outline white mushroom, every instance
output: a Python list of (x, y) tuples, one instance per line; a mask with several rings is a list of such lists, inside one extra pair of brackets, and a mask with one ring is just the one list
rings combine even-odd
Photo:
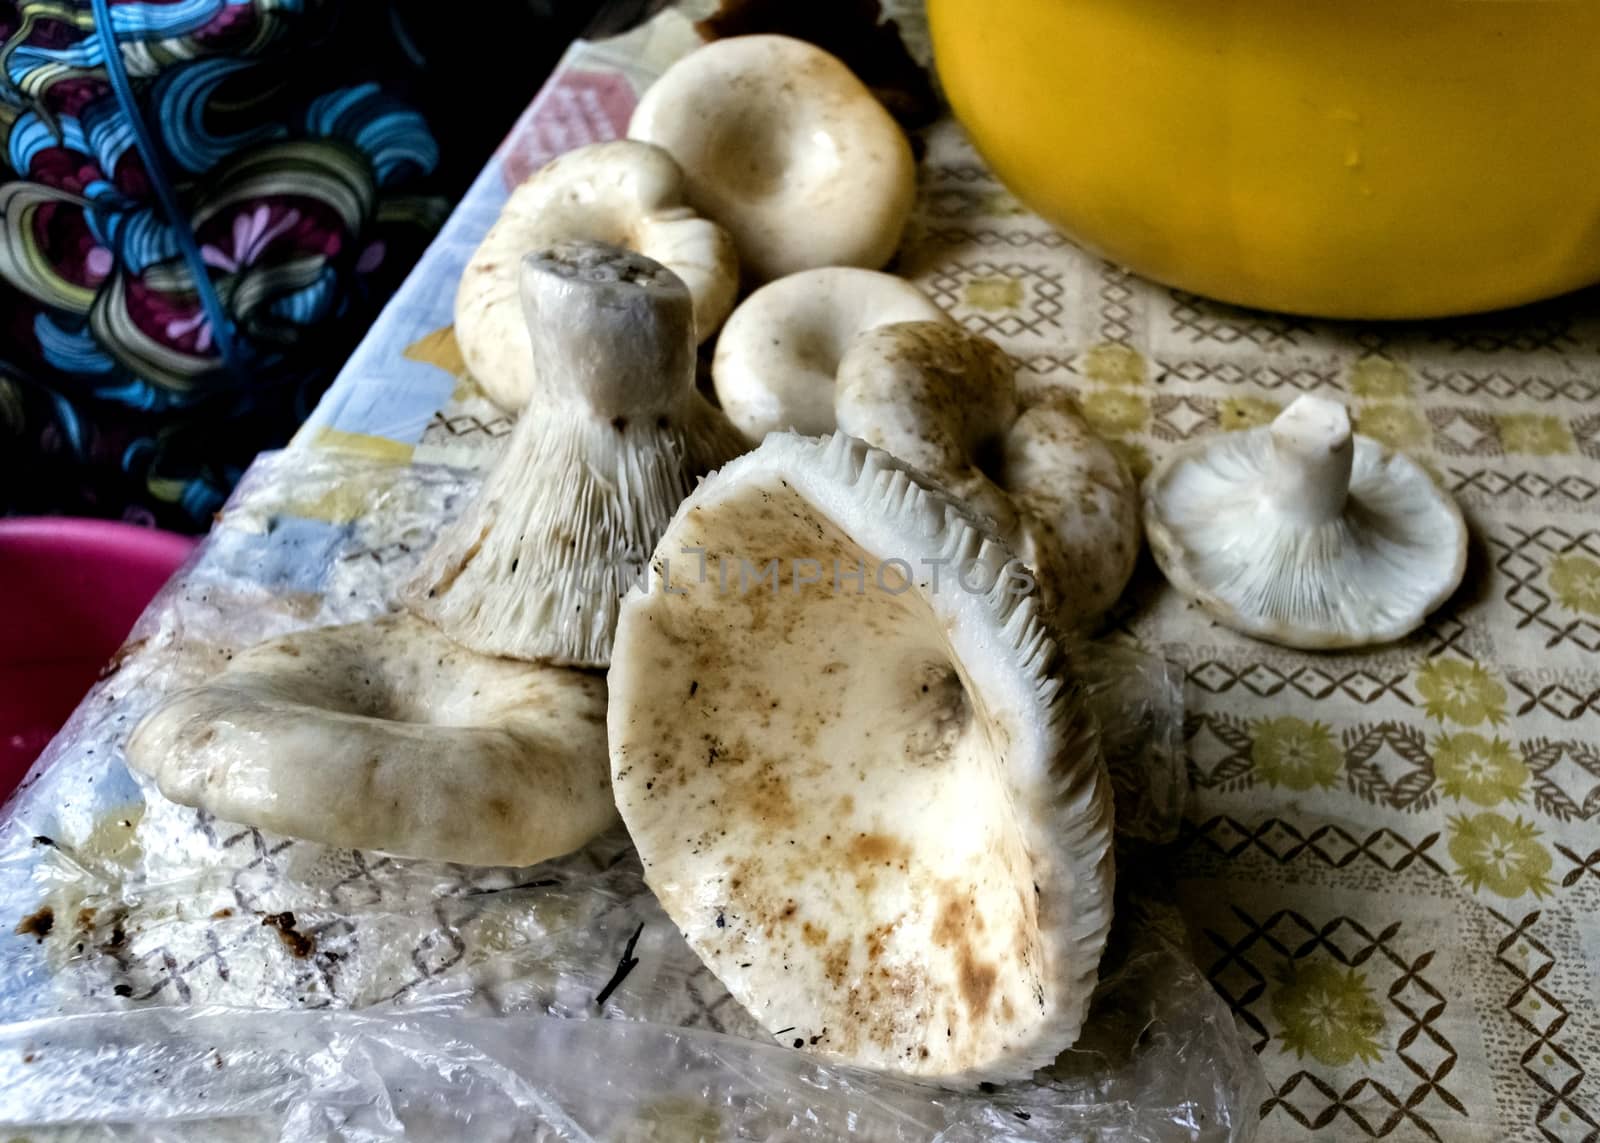
[(1224, 625), (1260, 639), (1308, 650), (1389, 642), (1411, 632), (1456, 590), (1465, 572), (1467, 531), (1459, 509), (1418, 464), (1366, 437), (1352, 436), (1347, 411), (1335, 402), (1302, 395), (1268, 427), (1210, 437), (1172, 456), (1146, 483), (1144, 520), (1152, 551), (1164, 574), (1181, 593), (1199, 602)]
[(858, 335), (839, 364), (834, 401), (839, 429), (887, 451), (936, 479), (987, 520), (1037, 575), (1045, 602), (1063, 627), (1089, 627), (1118, 599), (1135, 566), (1140, 540), (1137, 485), (1117, 455), (1087, 427), (1064, 394), (1044, 396), (1019, 411), (1013, 363), (1000, 347), (951, 323), (911, 322), (880, 326)]
[(637, 141), (621, 140), (587, 145), (557, 157), (516, 188), (463, 271), (455, 300), (455, 334), (467, 367), (494, 402), (513, 412), (522, 408), (535, 388), (534, 365), (518, 294), (518, 273), (522, 257), (564, 240), (595, 240), (633, 250), (664, 264), (684, 281), (693, 299), (697, 339), (707, 339), (730, 313), (738, 289), (739, 271), (732, 240), (721, 227), (698, 216), (684, 203), (684, 176), (673, 158), (661, 148)]
[(826, 441), (778, 433), (706, 480), (685, 502), (657, 547), (655, 583), (628, 596), (617, 632), (608, 717), (615, 794), (652, 889), (696, 952), (760, 1023), (788, 1043), (852, 1063), (962, 1083), (1023, 1077), (1074, 1042), (1084, 1018), (1111, 915), (1110, 789), (1103, 768), (1021, 567), (958, 508), (888, 456), (840, 433)]
[(700, 475), (746, 449), (735, 428), (695, 390), (695, 348), (689, 291), (674, 274), (644, 256), (595, 242), (570, 242), (522, 260), (522, 296), (539, 388), (477, 498), (431, 548), (407, 594), (407, 603), (458, 642), (483, 653), (577, 666), (605, 666), (620, 599), (639, 575), (672, 513)]
[(835, 375), (841, 358), (857, 334), (883, 324), (919, 320), (949, 320), (933, 301), (906, 280), (869, 270), (831, 267), (796, 273), (769, 284), (751, 294), (730, 317), (717, 345), (711, 373), (718, 400), (730, 419), (751, 442), (758, 442), (769, 432), (791, 429), (810, 435), (826, 434), (835, 428), (833, 401)]
[(687, 175), (688, 202), (731, 232), (746, 272), (763, 281), (813, 267), (839, 265), (879, 268), (894, 255), (915, 196), (915, 165), (907, 139), (885, 109), (839, 59), (806, 42), (779, 35), (749, 35), (720, 40), (700, 48), (673, 65), (645, 93), (633, 115), (627, 134), (671, 151)]
[(465, 652), (425, 622), (400, 614), (373, 622), (294, 633), (247, 649), (204, 685), (175, 694), (142, 722), (126, 746), (128, 763), (153, 778), (166, 798), (280, 834), (401, 855), (488, 865), (524, 866), (576, 849), (616, 820), (606, 766), (604, 682), (596, 674), (510, 662)]

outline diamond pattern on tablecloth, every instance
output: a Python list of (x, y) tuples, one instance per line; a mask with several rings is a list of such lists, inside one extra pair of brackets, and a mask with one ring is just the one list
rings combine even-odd
[(1179, 291), (1172, 291), (1169, 296), (1167, 315), (1167, 332), (1177, 344), (1275, 350), (1293, 349), (1314, 337), (1312, 323), (1300, 318), (1236, 309)]
[(1189, 893), (1199, 930), (1197, 941), (1213, 984), (1228, 999), (1242, 1025), (1254, 1032), (1274, 1090), (1263, 1107), (1263, 1138), (1292, 1127), (1377, 1138), (1388, 1136), (1449, 1140), (1488, 1094), (1462, 1084), (1461, 1047), (1451, 1039), (1461, 998), (1450, 989), (1453, 952), (1433, 948), (1442, 901), (1408, 913), (1376, 930), (1347, 915), (1326, 911), (1314, 914), (1289, 904), (1267, 913), (1205, 901), (1212, 888), (1198, 882)]
[(1520, 1058), (1523, 1072), (1545, 1093), (1535, 1122), (1549, 1139), (1589, 1138), (1600, 1132), (1600, 1125), (1578, 1095), (1587, 1074), (1567, 1047), (1563, 1031), (1571, 1014), (1562, 1000), (1542, 985), (1555, 967), (1555, 956), (1537, 935), (1541, 913), (1531, 912), (1517, 919), (1494, 912), (1495, 919), (1508, 929), (1495, 951), (1498, 964), (1508, 973), (1514, 984), (1504, 1003), (1505, 1008), (1530, 1039)]
[(917, 277), (920, 285), (970, 330), (1001, 339), (1038, 338), (1062, 330), (1066, 288), (1062, 271), (1040, 263), (981, 259), (972, 262), (946, 262)]
[(1219, 406), (1215, 400), (1205, 396), (1161, 394), (1151, 400), (1152, 434), (1158, 440), (1174, 442), (1185, 441), (1197, 435), (1205, 435), (1217, 430), (1220, 422)]
[(1539, 738), (1522, 742), (1520, 748), (1533, 778), (1533, 790), (1536, 808), (1560, 820), (1590, 820), (1600, 816), (1600, 752), (1593, 743), (1579, 740), (1554, 740)]
[(1426, 414), (1432, 429), (1435, 446), (1440, 453), (1451, 456), (1500, 456), (1504, 453), (1500, 443), (1498, 428), (1489, 414), (1470, 409), (1454, 408), (1430, 408)]

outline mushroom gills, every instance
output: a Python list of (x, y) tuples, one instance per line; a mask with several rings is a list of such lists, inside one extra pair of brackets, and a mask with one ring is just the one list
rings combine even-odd
[(442, 533), (405, 591), (405, 603), (464, 645), (482, 653), (581, 667), (605, 666), (621, 598), (640, 575), (663, 528), (698, 476), (746, 449), (741, 435), (696, 389), (691, 297), (679, 277), (652, 259), (602, 243), (569, 241), (523, 258), (521, 283), (528, 336), (541, 380), (543, 398), (520, 416), (500, 459), (472, 504)]
[[(618, 632), (609, 720), (617, 801), (664, 907), (732, 993), (764, 1026), (827, 1056), (959, 1084), (1026, 1074), (1072, 1042), (1082, 1021), (1109, 909), (1109, 812), (1097, 754), (1053, 673), (1055, 649), (1015, 587), (1016, 563), (885, 456), (840, 435), (827, 443), (776, 435), (754, 454), (712, 478), (687, 503), (657, 550), (657, 585), (630, 597)], [(944, 562), (937, 591), (933, 563)]]
[(1353, 646), (1399, 638), (1420, 624), (1458, 586), (1465, 568), (1466, 530), (1458, 509), (1418, 464), (1368, 438), (1351, 435), (1347, 412), (1339, 404), (1302, 396), (1269, 427), (1217, 437), (1173, 457), (1147, 483), (1145, 518), (1153, 552), (1167, 577), (1229, 625), (1253, 636), (1307, 649)]

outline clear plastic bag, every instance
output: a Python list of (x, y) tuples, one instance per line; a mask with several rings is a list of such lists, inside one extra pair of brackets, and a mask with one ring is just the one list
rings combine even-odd
[(301, 453), (259, 462), (196, 559), (148, 612), (121, 655), (6, 808), (0, 842), (0, 1020), (0, 1125), (29, 1128), (28, 1139), (473, 1140), (936, 1139), (1235, 1140), (1249, 1137), (1263, 1089), (1257, 1065), (1224, 1006), (1187, 955), (1181, 919), (1162, 899), (1159, 841), (1172, 837), (1182, 805), (1181, 693), (1167, 665), (1125, 648), (1081, 652), (1090, 705), (1103, 716), (1122, 817), (1117, 920), (1085, 1038), (1032, 1082), (959, 1094), (823, 1062), (768, 1037), (703, 967), (648, 892), (628, 838), (619, 828), (574, 855), (527, 870), (473, 868), (391, 858), (274, 837), (169, 803), (123, 767), (122, 740), (160, 695), (209, 674), (234, 649), (292, 628), (370, 617), (478, 479), (470, 474)]

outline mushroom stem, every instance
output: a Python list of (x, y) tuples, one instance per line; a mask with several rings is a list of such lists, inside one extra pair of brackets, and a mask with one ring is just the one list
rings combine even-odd
[(600, 243), (572, 241), (528, 257), (520, 264), (520, 284), (540, 392), (526, 407), (477, 497), (430, 548), (408, 590), (406, 603), (456, 642), (481, 653), (570, 666), (606, 666), (620, 599), (637, 579), (678, 505), (700, 477), (746, 450), (738, 430), (694, 388), (695, 348), (690, 294), (680, 278), (649, 258)]
[(680, 279), (656, 263), (626, 250), (594, 243), (564, 243), (523, 258), (519, 285), (537, 375), (549, 398), (574, 407), (587, 407), (602, 421), (669, 414), (694, 391), (696, 343), (692, 298)]
[(1353, 438), (1347, 411), (1341, 404), (1304, 394), (1291, 404), (1269, 427), (1276, 475), (1267, 493), (1272, 504), (1285, 516), (1312, 526), (1335, 519), (1343, 512), (1348, 494), (1354, 455)]

